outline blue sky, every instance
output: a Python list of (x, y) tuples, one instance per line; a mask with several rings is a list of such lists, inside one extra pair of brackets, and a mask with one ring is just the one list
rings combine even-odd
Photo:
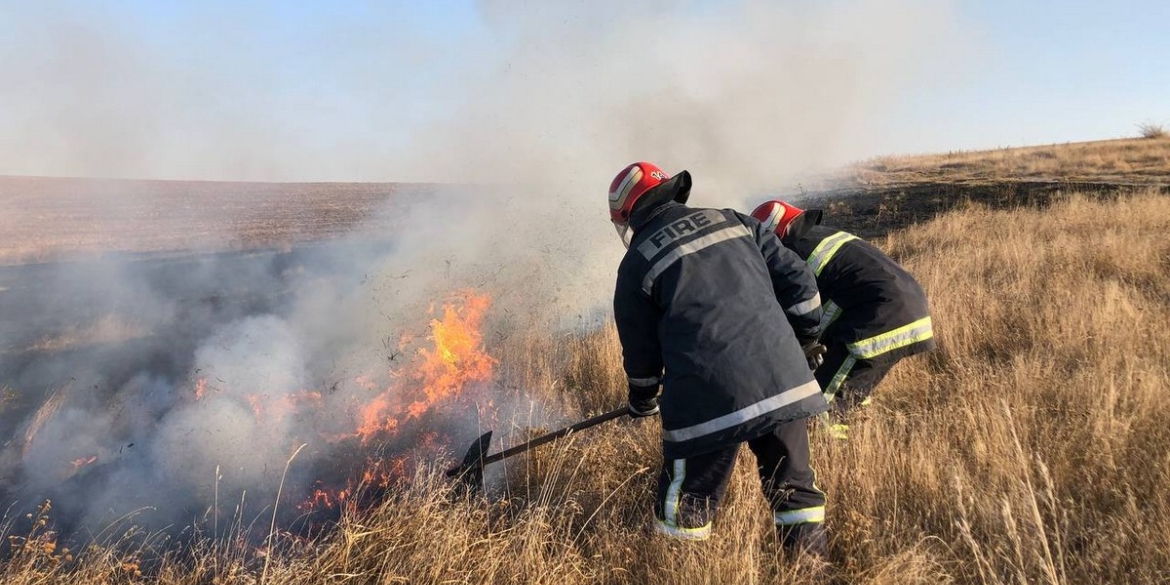
[[(632, 30), (650, 40), (659, 34), (654, 24), (673, 21), (688, 26), (693, 40), (685, 45), (688, 55), (703, 58), (703, 23), (748, 23), (720, 18), (745, 2), (689, 1), (511, 2), (507, 0), (403, 2), (364, 0), (281, 2), (115, 0), (23, 2), (0, 0), (0, 73), (14, 82), (0, 88), (0, 174), (99, 174), (186, 178), (306, 179), (386, 179), (396, 166), (377, 162), (443, 153), (444, 141), (460, 141), (460, 116), (471, 116), (479, 128), (509, 129), (517, 113), (582, 115), (604, 103), (610, 70), (623, 66), (613, 38), (605, 35), (617, 19), (646, 18)], [(1157, 0), (1101, 2), (978, 0), (793, 0), (779, 3), (799, 24), (784, 30), (798, 37), (808, 26), (810, 38), (827, 46), (849, 42), (833, 35), (834, 15), (880, 14), (884, 3), (907, 12), (885, 22), (892, 43), (916, 27), (897, 23), (929, 8), (923, 27), (941, 26), (937, 36), (922, 31), (921, 60), (930, 61), (901, 92), (891, 91), (882, 106), (847, 104), (865, 119), (865, 136), (841, 135), (853, 148), (834, 147), (833, 152), (848, 158), (888, 153), (929, 152), (1133, 136), (1138, 122), (1170, 123), (1170, 2)], [(899, 60), (918, 61), (912, 45), (907, 52), (855, 65), (867, 79), (898, 78)], [(568, 125), (557, 130), (557, 141), (606, 139), (601, 130)], [(845, 55), (884, 51), (882, 36), (877, 34)], [(800, 60), (801, 45), (792, 42), (768, 58)], [(552, 82), (536, 78), (562, 61), (572, 70)], [(580, 83), (580, 94), (598, 94), (576, 103), (563, 84)], [(847, 68), (849, 58), (834, 53), (816, 58)], [(475, 105), (480, 95), (502, 107), (497, 111)], [(638, 97), (653, 93), (653, 76), (647, 76)]]
[(952, 81), (923, 103), (927, 109), (906, 113), (901, 122), (909, 124), (918, 119), (923, 130), (944, 129), (947, 135), (932, 137), (910, 146), (910, 150), (944, 150), (952, 139), (954, 148), (1008, 146), (1046, 142), (1076, 141), (1132, 135), (1136, 124), (1147, 121), (1170, 124), (1170, 3), (1154, 0), (1103, 2), (1035, 0), (985, 0), (958, 3), (963, 29), (974, 35), (979, 53), (978, 66), (964, 78)]

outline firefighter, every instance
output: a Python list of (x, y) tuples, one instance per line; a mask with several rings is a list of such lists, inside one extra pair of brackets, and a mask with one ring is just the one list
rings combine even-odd
[(823, 214), (820, 210), (805, 211), (783, 201), (774, 200), (763, 203), (752, 212), (752, 216), (777, 235), (785, 247), (797, 253), (816, 274), (817, 286), (825, 301), (821, 324), (821, 343), (827, 347), (823, 364), (816, 369), (816, 377), (832, 407), (835, 423), (830, 425), (830, 431), (836, 438), (847, 438), (848, 427), (841, 422), (845, 414), (859, 405), (867, 404), (874, 390), (896, 362), (905, 357), (935, 348), (931, 318), (925, 293), (913, 276), (876, 247), (851, 234), (820, 225)]
[(807, 419), (828, 409), (801, 345), (814, 345), (819, 333), (821, 302), (811, 269), (757, 221), (734, 211), (686, 207), (692, 180), (687, 170), (671, 177), (650, 163), (637, 162), (620, 171), (608, 189), (611, 219), (628, 250), (618, 269), (614, 310), (629, 387), (629, 412), (636, 418), (661, 413), (663, 433), (663, 463), (658, 485), (655, 513), (657, 531), (681, 539), (705, 540), (709, 536), (715, 511), (725, 492), (740, 443), (747, 443), (755, 456), (764, 491), (772, 507), (777, 529), (785, 548), (823, 554), (825, 502), (809, 462)]

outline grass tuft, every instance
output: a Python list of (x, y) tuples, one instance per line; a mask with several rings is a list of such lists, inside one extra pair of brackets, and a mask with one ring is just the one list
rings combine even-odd
[(1167, 132), (1164, 126), (1150, 122), (1146, 122), (1138, 125), (1139, 135), (1145, 139), (1159, 139), (1167, 137)]

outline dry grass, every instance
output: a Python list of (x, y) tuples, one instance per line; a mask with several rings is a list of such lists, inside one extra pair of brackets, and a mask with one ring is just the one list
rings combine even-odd
[(853, 182), (866, 187), (879, 187), (937, 182), (951, 184), (1000, 182), (1005, 181), (1056, 181), (1072, 183), (1170, 184), (1170, 139), (1164, 133), (1139, 139), (1125, 139), (979, 151), (961, 151), (935, 155), (893, 156), (882, 157), (854, 166)]
[[(1003, 211), (971, 206), (878, 242), (917, 274), (931, 296), (941, 338), (940, 350), (898, 366), (878, 394), (878, 404), (853, 423), (853, 440), (838, 443), (815, 434), (814, 455), (822, 486), (829, 492), (832, 569), (835, 582), (905, 585), (909, 583), (1163, 583), (1170, 575), (1170, 295), (1170, 198), (1150, 193), (1103, 202), (1073, 196), (1042, 210)], [(336, 534), (312, 543), (277, 534), (271, 551), (254, 552), (237, 539), (196, 541), (195, 548), (168, 552), (152, 570), (163, 583), (256, 583), (267, 565), (267, 583), (812, 583), (810, 559), (786, 559), (778, 549), (751, 469), (739, 467), (711, 542), (683, 544), (658, 538), (647, 532), (658, 451), (655, 421), (626, 421), (592, 431), (496, 469), (507, 488), (489, 502), (460, 500), (436, 474), (422, 471), (411, 487), (368, 513), (346, 517)], [(518, 337), (498, 349), (505, 375), (529, 388), (550, 388), (531, 397), (579, 416), (620, 404), (623, 390), (616, 336), (610, 328), (569, 338)], [(0, 581), (15, 585), (54, 582), (88, 584), (137, 581), (143, 547), (115, 553), (109, 546), (64, 555), (36, 519), (18, 519), (6, 533), (22, 535), (20, 552), (0, 568)]]

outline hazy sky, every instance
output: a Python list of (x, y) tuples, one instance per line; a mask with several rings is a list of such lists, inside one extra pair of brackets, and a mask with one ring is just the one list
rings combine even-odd
[[(547, 131), (560, 144), (589, 140), (595, 150), (654, 155), (618, 142), (589, 117), (618, 93), (644, 108), (654, 108), (654, 91), (674, 92), (682, 75), (694, 99), (704, 99), (703, 77), (751, 61), (745, 72), (767, 83), (772, 75), (761, 63), (804, 72), (780, 88), (776, 108), (801, 107), (800, 94), (839, 91), (864, 93), (840, 104), (829, 102), (853, 128), (830, 129), (836, 138), (817, 145), (816, 165), (880, 154), (968, 149), (1129, 136), (1146, 120), (1170, 125), (1170, 1), (953, 0), (631, 1), (432, 0), (427, 2), (166, 0), (0, 1), (0, 174), (17, 174), (295, 180), (445, 180), (437, 158), (462, 141), (461, 127), (474, 144), (496, 151), (545, 132), (534, 120), (556, 119)], [(775, 29), (790, 39), (738, 44), (735, 30), (768, 18), (789, 20)], [(757, 96), (746, 114), (800, 120), (799, 112), (768, 110)], [(672, 58), (705, 62), (705, 68), (663, 67)], [(833, 70), (825, 86), (809, 69)], [(640, 77), (625, 73), (643, 59), (647, 69)], [(619, 69), (622, 82), (636, 89), (611, 87)], [(451, 163), (468, 164), (465, 151)], [(790, 123), (775, 122), (777, 134)]]

